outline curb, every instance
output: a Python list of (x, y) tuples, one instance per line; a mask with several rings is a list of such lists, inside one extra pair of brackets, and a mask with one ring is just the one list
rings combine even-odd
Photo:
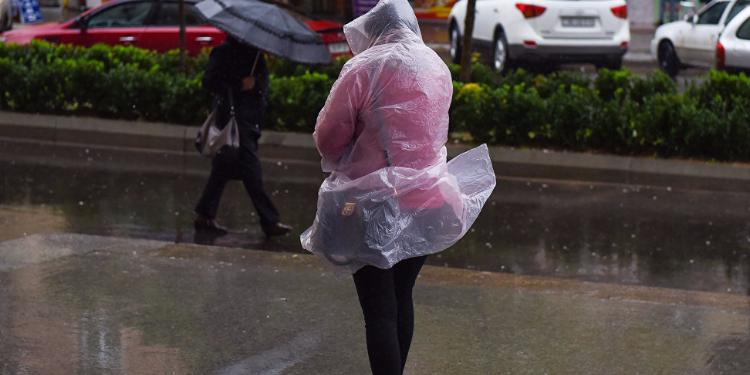
[[(77, 154), (67, 149), (95, 150), (106, 156), (110, 162), (123, 161), (136, 155), (146, 154), (157, 155), (163, 160), (164, 168), (177, 160), (197, 174), (205, 169), (206, 160), (197, 155), (192, 145), (197, 127), (158, 123), (8, 112), (0, 111), (0, 136), (6, 158), (15, 157), (29, 149), (30, 143), (39, 146), (33, 162), (43, 161), (52, 149), (56, 150), (55, 156), (74, 159)], [(497, 175), (506, 178), (523, 178), (645, 185), (716, 191), (733, 191), (742, 192), (750, 190), (750, 163), (727, 163), (620, 156), (573, 152), (527, 149), (493, 146), (488, 149)], [(301, 178), (320, 179), (319, 158), (311, 134), (265, 131), (259, 143), (263, 148), (261, 155), (265, 164), (282, 167), (281, 175), (286, 174)], [(474, 146), (451, 144), (447, 146), (450, 156), (454, 156)]]

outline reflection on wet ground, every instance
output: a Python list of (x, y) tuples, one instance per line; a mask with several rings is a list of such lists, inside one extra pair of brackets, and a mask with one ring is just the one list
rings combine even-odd
[[(471, 232), (453, 248), (429, 259), (430, 264), (520, 274), (541, 275), (597, 281), (745, 294), (750, 286), (750, 194), (711, 192), (617, 185), (509, 180), (500, 179), (496, 190)], [(205, 181), (203, 177), (175, 174), (151, 174), (51, 167), (0, 162), (0, 205), (4, 206), (0, 220), (16, 220), (10, 211), (42, 210), (55, 212), (59, 219), (47, 219), (70, 232), (155, 239), (179, 242), (191, 242), (276, 251), (301, 252), (296, 235), (265, 242), (262, 236), (251, 204), (238, 183), (230, 184), (222, 201), (219, 220), (236, 231), (222, 238), (199, 238), (192, 229), (192, 207)], [(284, 220), (295, 226), (299, 233), (313, 220), (317, 186), (310, 184), (282, 184), (267, 180), (267, 186), (279, 206)]]
[[(0, 265), (11, 265), (0, 271), (0, 374), (221, 374), (351, 375), (368, 373), (363, 324), (353, 284), (348, 276), (335, 277), (317, 258), (295, 254), (209, 247), (144, 240), (73, 234), (38, 234), (0, 243)], [(455, 374), (745, 374), (750, 362), (748, 296), (616, 285), (425, 266), (415, 291), (417, 328), (406, 373), (412, 375)], [(11, 252), (27, 253), (23, 263), (8, 261)]]

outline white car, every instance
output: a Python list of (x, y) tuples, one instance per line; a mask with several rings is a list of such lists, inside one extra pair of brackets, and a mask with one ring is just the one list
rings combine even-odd
[(750, 74), (750, 7), (747, 7), (728, 23), (726, 27), (723, 31), (716, 46), (716, 67), (720, 69), (725, 69), (731, 71), (743, 71)]
[[(480, 51), (489, 57), (494, 69), (501, 72), (515, 66), (553, 66), (558, 63), (593, 63), (599, 67), (618, 68), (622, 66), (622, 59), (629, 46), (630, 34), (626, 2), (622, 0), (477, 0), (473, 44)], [(450, 52), (454, 62), (460, 61), (467, 1), (462, 0), (455, 4), (449, 17)]]
[(686, 66), (693, 66), (710, 68), (715, 65), (715, 48), (720, 34), (724, 27), (728, 23), (749, 4), (750, 0), (714, 0), (703, 7), (695, 14), (687, 16), (685, 20), (677, 21), (660, 26), (656, 31), (651, 43), (651, 52), (657, 59), (661, 69), (671, 76), (677, 75), (680, 69)]

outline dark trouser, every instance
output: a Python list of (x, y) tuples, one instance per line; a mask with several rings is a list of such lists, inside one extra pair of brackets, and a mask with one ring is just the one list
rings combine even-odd
[(195, 209), (196, 213), (205, 217), (212, 219), (216, 217), (222, 193), (226, 184), (230, 180), (237, 179), (241, 180), (259, 216), (261, 226), (266, 227), (276, 224), (279, 220), (279, 213), (263, 187), (261, 163), (257, 155), (259, 132), (259, 126), (250, 121), (243, 121), (244, 118), (252, 118), (252, 116), (242, 116), (238, 115), (240, 142), (240, 147), (236, 158), (227, 158), (220, 155), (213, 159), (211, 173), (202, 195)]
[(404, 260), (385, 270), (370, 266), (363, 267), (353, 275), (356, 288), (365, 318), (367, 347), (371, 368), (373, 375), (395, 375), (402, 374), (404, 369), (413, 334), (414, 324), (414, 315), (412, 295), (413, 286), (427, 256), (421, 256)]

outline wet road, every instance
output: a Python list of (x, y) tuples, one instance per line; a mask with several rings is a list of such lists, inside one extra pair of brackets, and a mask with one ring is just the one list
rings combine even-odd
[[(190, 245), (64, 233), (32, 235), (0, 243), (0, 374), (99, 375), (103, 374), (346, 375), (369, 373), (362, 319), (351, 277), (335, 275), (315, 256)], [(416, 332), (405, 373), (411, 375), (496, 374), (510, 375), (653, 374), (745, 374), (750, 365), (750, 300), (747, 296), (584, 282), (426, 266), (421, 274), (415, 290)]]
[[(541, 275), (613, 283), (643, 285), (747, 295), (750, 284), (750, 195), (742, 193), (712, 192), (618, 185), (565, 182), (513, 180), (499, 178), (498, 186), (472, 231), (454, 247), (428, 260), (434, 265), (529, 275)], [(176, 165), (174, 174), (138, 173), (16, 164), (5, 160), (0, 166), (0, 239), (11, 239), (27, 233), (55, 231), (155, 239), (173, 242), (190, 242), (275, 251), (301, 252), (296, 235), (307, 227), (313, 219), (317, 185), (266, 182), (286, 222), (295, 226), (297, 232), (294, 236), (264, 241), (251, 205), (238, 182), (230, 184), (223, 199), (219, 219), (235, 231), (222, 238), (197, 238), (192, 229), (192, 207), (205, 181), (203, 177), (182, 174)]]

